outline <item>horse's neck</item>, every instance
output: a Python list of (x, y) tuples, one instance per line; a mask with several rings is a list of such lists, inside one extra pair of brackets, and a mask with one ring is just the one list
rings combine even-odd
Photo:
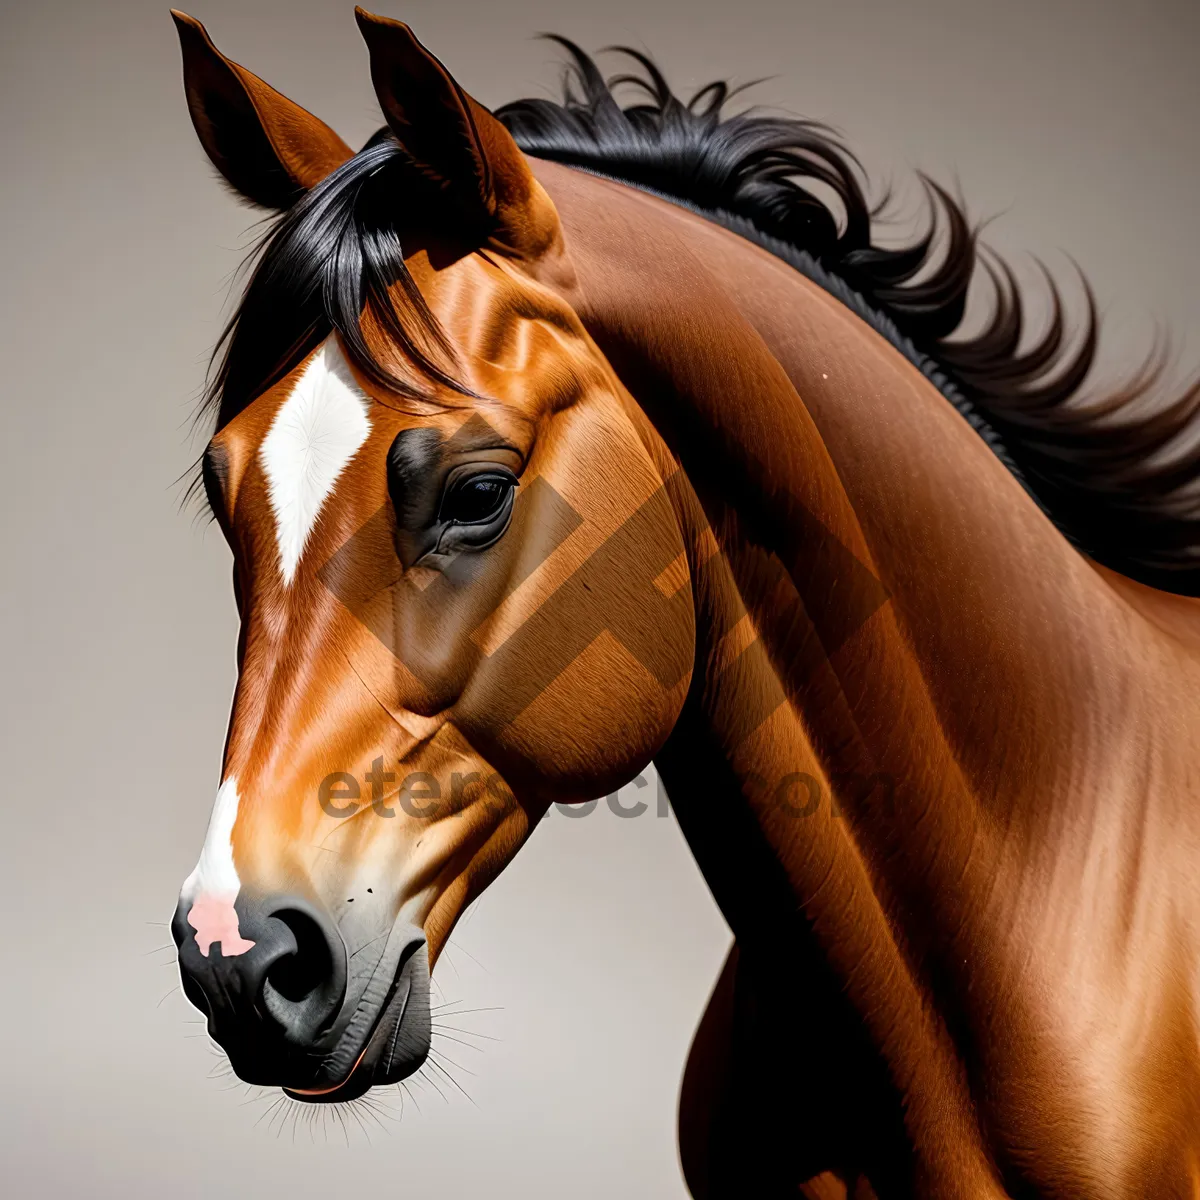
[[(1039, 991), (1071, 1005), (1073, 986), (1095, 995), (1148, 885), (1137, 856), (1159, 855), (1168, 833), (1200, 848), (1186, 780), (1197, 759), (1196, 665), (1169, 666), (1161, 637), (1134, 604), (1067, 544), (966, 424), (912, 365), (842, 306), (784, 264), (726, 231), (653, 198), (546, 163), (537, 172), (560, 209), (580, 281), (574, 305), (688, 479), (673, 486), (691, 537), (699, 632), (698, 680), (659, 766), (700, 865), (741, 940), (763, 933), (802, 937), (825, 958), (896, 1071), (933, 1080), (918, 1091), (956, 1111), (962, 1098), (950, 1042), (1001, 1020), (1010, 1069), (1069, 1073), (1072, 1030), (1068, 1014), (1028, 1000)], [(1035, 1021), (1060, 1022), (1052, 1037)]]
[(692, 481), (734, 567), (739, 589), (756, 590), (767, 649), (801, 707), (824, 760), (852, 735), (868, 760), (830, 767), (890, 769), (897, 779), (957, 781), (993, 818), (1012, 825), (1026, 806), (1077, 787), (1081, 763), (1103, 770), (1112, 743), (1095, 745), (1105, 706), (1139, 685), (1140, 617), (1049, 523), (977, 436), (915, 368), (849, 311), (786, 265), (722, 228), (649, 196), (549, 164), (538, 164), (539, 174), (559, 207), (581, 282), (576, 305), (596, 339)]
[[(698, 636), (697, 674), (678, 726), (657, 760), (681, 823), (704, 874), (746, 951), (786, 975), (792, 961), (793, 998), (823, 990), (829, 1013), (843, 1003), (905, 1101), (907, 1130), (929, 1180), (973, 1178), (963, 1194), (990, 1195), (1007, 1147), (1024, 1147), (1013, 1177), (1039, 1177), (1031, 1153), (1050, 1170), (1101, 1161), (1134, 1176), (1156, 1154), (1173, 1162), (1192, 1145), (1195, 1124), (1181, 1108), (1174, 1148), (1143, 1143), (1161, 1108), (1144, 1063), (1172, 1063), (1181, 1096), (1200, 1086), (1191, 1043), (1191, 983), (1167, 994), (1156, 980), (1193, 978), (1200, 913), (1191, 872), (1200, 853), (1198, 608), (1100, 572), (1072, 549), (948, 403), (893, 347), (791, 268), (719, 227), (649, 196), (545, 163), (537, 172), (559, 208), (579, 280), (571, 300), (634, 398), (647, 442), (663, 466), (690, 544)], [(1085, 1114), (1106, 1110), (1117, 1093), (1123, 1101), (1100, 1143)], [(1076, 1194), (1105, 1193), (1081, 1165)], [(971, 1076), (992, 1081), (987, 1096), (971, 1086)]]
[[(886, 603), (888, 599), (832, 470), (812, 470), (798, 496), (785, 490), (761, 502), (756, 481), (722, 438), (704, 439), (693, 429), (693, 445), (708, 439), (713, 471), (680, 470), (667, 481), (688, 545), (697, 620), (697, 666), (685, 708), (656, 762), (694, 855), (744, 952), (782, 992), (797, 1030), (823, 1030), (830, 1069), (855, 1079), (857, 1118), (823, 1079), (806, 1085), (829, 1089), (826, 1137), (874, 1140), (871, 1152), (902, 1176), (914, 1169), (932, 1178), (967, 1177), (972, 1195), (998, 1195), (972, 1127), (972, 1105), (950, 1034), (934, 1013), (915, 964), (933, 961), (932, 940), (954, 926), (971, 839), (973, 800), (961, 779)], [(918, 1158), (889, 1144), (890, 1121), (880, 1116), (893, 1087), (903, 1094)], [(907, 878), (891, 879), (883, 857), (923, 827), (906, 861)], [(818, 465), (821, 446), (802, 419), (796, 437)], [(958, 947), (942, 943), (935, 955), (962, 961)], [(891, 1083), (870, 1086), (883, 1060)], [(833, 1035), (862, 1021), (866, 1035)]]

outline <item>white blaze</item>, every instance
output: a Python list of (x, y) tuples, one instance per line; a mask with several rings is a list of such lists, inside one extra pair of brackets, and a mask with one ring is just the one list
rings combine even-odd
[(231, 957), (249, 950), (255, 943), (241, 937), (234, 905), (240, 890), (240, 880), (233, 861), (232, 832), (237, 817), (239, 802), (236, 778), (231, 776), (222, 784), (217, 794), (204, 843), (196, 866), (181, 887), (181, 901), (190, 904), (187, 920), (195, 932), (196, 941), (201, 953), (207, 956), (213, 943), (220, 943), (223, 957)]
[(239, 893), (240, 879), (234, 865), (231, 837), (239, 806), (236, 778), (231, 776), (221, 785), (215, 800), (205, 840), (196, 866), (184, 882), (180, 896), (187, 900), (194, 899), (201, 891), (213, 894)]
[(335, 337), (330, 337), (319, 349), (279, 411), (260, 449), (260, 461), (268, 481), (269, 497), (275, 518), (281, 571), (285, 585), (292, 583), (307, 540), (326, 498), (331, 493), (338, 477), (369, 435), (370, 424), (367, 414), (371, 403), (355, 381)]

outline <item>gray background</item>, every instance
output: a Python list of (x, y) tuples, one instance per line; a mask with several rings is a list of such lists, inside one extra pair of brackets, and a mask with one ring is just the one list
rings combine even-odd
[[(446, 1044), (472, 1100), (425, 1085), (392, 1133), (272, 1124), (265, 1101), (208, 1074), (218, 1063), (177, 990), (164, 923), (198, 851), (214, 791), (234, 671), (235, 625), (227, 552), (217, 532), (179, 514), (176, 481), (198, 449), (187, 422), (249, 218), (215, 183), (185, 116), (175, 36), (163, 2), (5, 3), (0, 40), (3, 248), (2, 610), (5, 798), (0, 853), (5, 968), (0, 996), (0, 1188), (12, 1196), (484, 1195), (538, 1197), (682, 1196), (672, 1132), (679, 1069), (729, 936), (671, 820), (551, 817), (461, 927), (437, 973), (445, 998), (460, 1005), (482, 1051)], [(684, 91), (715, 76), (772, 77), (758, 97), (838, 124), (878, 181), (892, 178), (913, 213), (912, 166), (960, 186), (1000, 249), (1039, 253), (1065, 272), (1068, 250), (1093, 278), (1106, 318), (1108, 367), (1127, 370), (1159, 321), (1175, 329), (1184, 366), (1196, 364), (1200, 261), (1195, 235), (1200, 9), (1195, 3), (911, 2), (682, 2), (678, 0), (422, 0), (382, 11), (404, 17), (485, 104), (549, 91), (558, 78), (553, 50), (529, 35), (558, 29), (591, 49), (622, 40), (651, 49)], [(193, 0), (219, 46), (360, 144), (379, 123), (349, 0)]]

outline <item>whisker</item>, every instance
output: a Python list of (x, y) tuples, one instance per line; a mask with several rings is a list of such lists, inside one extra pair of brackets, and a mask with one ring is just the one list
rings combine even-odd
[(402, 1108), (403, 1100), (397, 1089), (390, 1089), (369, 1094), (364, 1098), (369, 1102), (372, 1108), (376, 1110), (385, 1118), (394, 1122), (399, 1118), (391, 1100), (399, 1100)]
[(347, 1147), (350, 1146), (349, 1134), (344, 1117), (340, 1111), (341, 1105), (332, 1105), (333, 1114), (342, 1126), (343, 1133)]
[(428, 1083), (444, 1102), (448, 1102), (448, 1098), (432, 1075), (425, 1074), (425, 1067), (431, 1064), (428, 1058), (420, 1070), (412, 1078), (421, 1080)]
[(475, 1103), (473, 1099), (451, 1074), (434, 1059), (430, 1059), (431, 1065), (437, 1070), (474, 1106), (478, 1107)]
[(449, 953), (451, 948), (448, 942), (443, 946), (443, 952), (444, 958), (448, 966), (455, 972), (456, 978), (461, 980), (461, 975), (457, 965)]
[(285, 1097), (281, 1095), (261, 1114), (255, 1122), (254, 1127), (257, 1127), (261, 1122), (272, 1114), (281, 1103)]
[(450, 1005), (440, 1005), (436, 1006), (432, 1006), (430, 1010), (431, 1016), (436, 1014), (455, 1017), (486, 1012), (500, 1012), (504, 1011), (503, 1006), (477, 1007), (478, 1008), (461, 1009), (451, 1012), (442, 1012), (442, 1010), (450, 1007)]
[(363, 1118), (361, 1110), (357, 1102), (352, 1102), (349, 1109), (367, 1141), (369, 1146), (372, 1144), (369, 1131)]
[[(475, 956), (459, 943), (453, 943), (455, 950), (465, 955), (486, 973), (490, 974), (488, 968)], [(452, 943), (448, 942), (446, 944), (448, 948)]]
[(440, 1040), (448, 1040), (478, 1053), (483, 1053), (483, 1048), (472, 1044), (442, 1031), (438, 1030), (436, 1034)]
[(365, 1115), (369, 1116), (385, 1134), (390, 1134), (392, 1131), (385, 1126), (374, 1104), (368, 1102), (368, 1096), (360, 1097), (359, 1102)]
[(474, 1077), (475, 1073), (458, 1063), (443, 1052), (431, 1048), (430, 1053), (446, 1063), (465, 1073)]
[(495, 1042), (503, 1041), (501, 1038), (476, 1031), (443, 1024), (439, 1022), (431, 1022), (431, 1028), (441, 1031), (449, 1031), (467, 1036), (478, 1038)]

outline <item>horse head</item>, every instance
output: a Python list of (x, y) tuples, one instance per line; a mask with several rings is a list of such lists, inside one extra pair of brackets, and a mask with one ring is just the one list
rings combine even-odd
[(218, 52), (199, 23), (177, 12), (191, 120), (209, 157), (236, 193), (276, 215), (227, 337), (213, 392), (217, 428), (202, 457), (203, 489), (232, 552), (240, 626), (237, 683), (217, 798), (199, 861), (183, 885), (173, 925), (185, 990), (242, 1078), (313, 1100), (343, 1100), (416, 1071), (430, 1046), (429, 973), (462, 911), (509, 861), (552, 802), (589, 801), (633, 779), (668, 737), (689, 687), (695, 626), (683, 536), (669, 490), (672, 462), (571, 307), (572, 266), (556, 210), (503, 125), (466, 93), (403, 24), (357, 12), (386, 126), (355, 154), (329, 127)]

